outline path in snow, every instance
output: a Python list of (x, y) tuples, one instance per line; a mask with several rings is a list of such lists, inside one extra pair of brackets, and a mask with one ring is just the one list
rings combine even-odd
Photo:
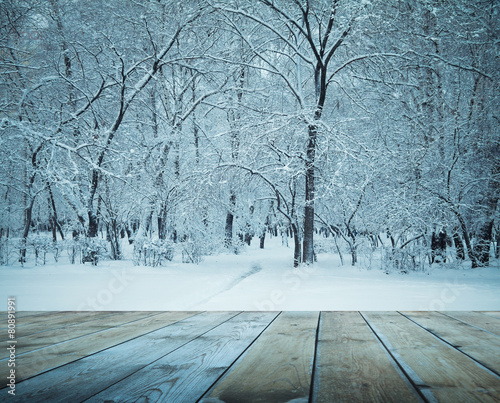
[(257, 263), (253, 263), (250, 270), (244, 273), (239, 277), (230, 282), (225, 288), (198, 302), (194, 305), (189, 308), (192, 309), (196, 306), (201, 306), (207, 304), (211, 300), (221, 294), (226, 292), (230, 290), (243, 281), (249, 277), (261, 271), (262, 269), (261, 265)]

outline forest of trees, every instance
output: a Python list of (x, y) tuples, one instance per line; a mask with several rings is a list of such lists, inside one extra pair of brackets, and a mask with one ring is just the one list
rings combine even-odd
[(496, 0), (143, 0), (5, 0), (0, 3), (0, 240), (18, 239), (18, 258), (22, 262), (37, 233), (48, 232), (54, 244), (71, 239), (95, 246), (104, 241), (112, 259), (121, 259), (120, 238), (129, 238), (139, 253), (154, 244), (168, 259), (171, 244), (182, 244), (188, 261), (197, 261), (201, 256), (226, 249), (237, 251), (239, 245), (255, 237), (264, 248), (266, 233), (289, 238), (294, 265), (314, 262), (319, 249), (314, 244), (328, 235), (355, 265), (359, 244), (367, 241), (375, 248), (384, 242), (387, 264), (414, 265), (422, 248), (433, 261), (451, 243), (457, 260), (471, 260), (473, 268), (488, 265), (500, 231), (498, 207), (500, 175), (500, 39), (500, 3)]

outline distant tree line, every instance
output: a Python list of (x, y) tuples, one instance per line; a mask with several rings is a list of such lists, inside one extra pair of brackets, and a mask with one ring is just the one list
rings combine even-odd
[(374, 248), (383, 247), (387, 264), (415, 266), (423, 257), (431, 262), (444, 261), (446, 248), (452, 245), (457, 260), (470, 260), (473, 268), (489, 265), (491, 255), (498, 252), (500, 228), (498, 208), (500, 175), (499, 4), (496, 0), (396, 0), (382, 1), (314, 0), (246, 0), (135, 1), (4, 0), (0, 5), (0, 239), (19, 238), (20, 261), (25, 259), (30, 237), (38, 231), (49, 231), (54, 243), (68, 239), (106, 239), (111, 258), (121, 259), (120, 238), (136, 243), (137, 261), (158, 262), (149, 254), (153, 240), (165, 256), (171, 256), (172, 245), (181, 244), (184, 261), (198, 261), (202, 255), (225, 249), (236, 251), (255, 236), (264, 248), (267, 233), (292, 239), (294, 265), (313, 263), (325, 237), (333, 237), (332, 250), (341, 254), (347, 249), (352, 264), (356, 264), (360, 245), (366, 241)]

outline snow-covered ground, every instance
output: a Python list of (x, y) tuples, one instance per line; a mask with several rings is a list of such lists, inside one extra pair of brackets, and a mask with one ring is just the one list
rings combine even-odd
[(377, 263), (370, 270), (362, 260), (361, 267), (341, 266), (337, 255), (320, 254), (316, 265), (292, 269), (292, 251), (280, 245), (280, 240), (276, 238), (266, 242), (266, 249), (260, 251), (256, 243), (238, 255), (226, 254), (206, 257), (200, 265), (173, 262), (164, 267), (136, 267), (129, 261), (103, 261), (96, 267), (85, 265), (71, 265), (64, 262), (42, 266), (0, 267), (0, 297), (6, 302), (8, 296), (16, 296), (17, 310), (287, 310), (500, 310), (500, 268), (496, 266), (478, 269), (460, 268), (435, 265), (426, 272), (396, 273), (386, 274)]

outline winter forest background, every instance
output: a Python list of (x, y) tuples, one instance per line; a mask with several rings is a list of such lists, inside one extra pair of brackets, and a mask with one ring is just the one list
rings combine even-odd
[(124, 245), (130, 245), (136, 265), (163, 265), (175, 257), (196, 264), (205, 256), (225, 252), (237, 253), (252, 241), (264, 248), (271, 235), (290, 247), (290, 264), (312, 263), (321, 252), (337, 253), (345, 264), (356, 264), (360, 252), (377, 252), (383, 266), (400, 271), (419, 270), (436, 261), (470, 262), (473, 267), (487, 266), (499, 251), (500, 112), (499, 65), (500, 2), (493, 0), (329, 0), (203, 0), (182, 1), (5, 0), (0, 3), (0, 264), (13, 266), (66, 254), (71, 262), (124, 258)]

